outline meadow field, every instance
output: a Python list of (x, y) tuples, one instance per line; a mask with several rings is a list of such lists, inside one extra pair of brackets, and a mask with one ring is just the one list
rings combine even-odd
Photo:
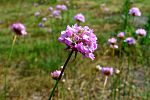
[[(150, 100), (150, 9), (150, 0), (0, 0), (0, 100)], [(16, 31), (14, 31), (12, 25), (15, 23), (22, 23), (26, 29), (26, 35), (18, 35)], [(60, 76), (56, 77), (52, 76), (52, 72), (57, 70), (62, 71), (62, 79)], [(79, 40), (70, 32), (78, 30), (77, 35), (86, 34), (83, 38), (82, 35)], [(81, 20), (74, 17), (78, 14), (82, 14), (83, 19)], [(53, 88), (55, 85), (55, 80), (59, 82), (53, 94), (52, 93)], [(136, 12), (134, 13), (130, 12), (132, 7), (136, 7)], [(64, 31), (69, 34), (64, 41)], [(64, 5), (64, 9), (59, 8), (58, 5)], [(63, 72), (64, 67), (62, 66), (66, 66), (65, 71)], [(85, 47), (78, 47), (82, 44)], [(50, 99), (50, 94), (52, 94), (52, 98)], [(67, 62), (67, 57), (70, 61)], [(106, 67), (108, 70), (104, 71)], [(89, 47), (88, 43), (91, 44)], [(76, 44), (80, 43), (80, 45)], [(66, 65), (64, 65), (66, 61)]]

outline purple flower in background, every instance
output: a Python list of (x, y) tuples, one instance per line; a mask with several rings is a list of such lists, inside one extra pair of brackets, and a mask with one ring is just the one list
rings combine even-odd
[(64, 11), (68, 9), (67, 8), (66, 5), (57, 5), (56, 8), (58, 10)]
[(140, 36), (146, 36), (146, 31), (143, 29), (141, 28), (136, 30), (136, 34)]
[(47, 20), (47, 18), (45, 17), (41, 19), (43, 20), (41, 21), (46, 22)]
[(133, 7), (129, 10), (129, 14), (133, 16), (141, 16), (141, 12), (140, 12), (139, 8), (135, 7)]
[(61, 5), (56, 5), (56, 9), (59, 10), (61, 10)]
[(50, 6), (48, 9), (49, 11), (53, 11), (53, 7)]
[(60, 13), (62, 13), (58, 10), (54, 10), (53, 12), (53, 16), (56, 16), (54, 17), (59, 16), (60, 16)]
[(62, 11), (66, 11), (67, 9), (66, 5), (60, 5), (62, 6), (61, 9)]
[(75, 25), (71, 26), (73, 27), (67, 26), (66, 30), (61, 32), (61, 35), (58, 40), (63, 43), (67, 45), (68, 48), (81, 53), (85, 56), (83, 57), (91, 58), (93, 60), (95, 58), (93, 53), (97, 48), (97, 38), (95, 34), (94, 34), (92, 29), (91, 29), (87, 26), (81, 27), (83, 26), (78, 26), (76, 23)]
[(110, 45), (114, 45), (117, 41), (118, 40), (114, 38), (110, 38), (109, 40), (108, 38), (108, 42)]
[(131, 37), (127, 37), (124, 41), (125, 42), (129, 43), (127, 44), (130, 45), (134, 45), (136, 43), (135, 39)]
[(61, 71), (57, 70), (53, 72), (51, 72), (51, 74), (52, 78), (56, 80), (59, 78)]
[(101, 70), (104, 75), (108, 76), (113, 75), (113, 68), (109, 67), (103, 67)]
[(36, 17), (38, 17), (40, 14), (40, 12), (37, 12), (33, 15)]
[(44, 24), (43, 23), (39, 23), (38, 26), (40, 27), (44, 27)]
[(21, 23), (15, 23), (11, 25), (11, 29), (18, 35), (26, 35), (27, 34), (25, 26)]
[(80, 14), (76, 14), (74, 17), (74, 19), (80, 22), (85, 22), (85, 18), (83, 14), (79, 13)]
[(125, 35), (125, 33), (123, 32), (119, 32), (121, 33), (118, 33), (117, 37), (121, 39), (123, 39)]

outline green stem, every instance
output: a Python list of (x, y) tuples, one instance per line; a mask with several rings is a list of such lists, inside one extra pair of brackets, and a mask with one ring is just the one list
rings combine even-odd
[(125, 15), (124, 24), (124, 30), (126, 30), (128, 23), (128, 16), (129, 4), (129, 0), (126, 0), (124, 6), (125, 7), (124, 10), (125, 14), (123, 15)]
[[(4, 87), (4, 89), (5, 93), (4, 91), (5, 96), (5, 100), (7, 99), (7, 68), (5, 66), (4, 73), (4, 83), (5, 81)], [(13, 40), (10, 53), (8, 59), (8, 63), (10, 61), (12, 54), (14, 46), (17, 36), (16, 34), (13, 39)]]
[(130, 68), (130, 53), (128, 51), (128, 66), (126, 74), (124, 87), (124, 92), (122, 93), (126, 94), (126, 83), (128, 79)]
[(63, 69), (62, 69), (59, 77), (55, 84), (51, 93), (48, 100), (52, 100), (51, 99), (57, 86), (59, 82), (60, 81), (66, 67), (73, 53), (73, 50), (72, 50), (69, 55), (63, 67)]

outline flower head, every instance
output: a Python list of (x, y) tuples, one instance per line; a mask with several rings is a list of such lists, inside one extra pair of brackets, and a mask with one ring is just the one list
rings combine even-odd
[(117, 37), (121, 39), (123, 39), (125, 35), (125, 33), (123, 32), (119, 32), (121, 33), (118, 33)]
[(53, 72), (51, 72), (51, 74), (52, 78), (56, 80), (58, 79), (61, 73), (61, 71), (57, 70)]
[(137, 35), (142, 36), (146, 36), (146, 31), (145, 30), (141, 28), (142, 29), (137, 29), (136, 32)]
[(90, 58), (93, 60), (95, 58), (93, 53), (97, 48), (97, 38), (95, 34), (94, 34), (92, 29), (91, 29), (87, 26), (81, 27), (83, 26), (78, 26), (76, 23), (75, 25), (71, 26), (73, 27), (67, 26), (66, 30), (61, 32), (61, 35), (58, 40), (61, 42), (66, 44), (68, 48), (73, 50), (76, 51), (77, 51), (83, 54), (85, 57)]
[(61, 5), (61, 9), (62, 11), (66, 11), (67, 9), (66, 5)]
[(44, 24), (40, 22), (38, 25), (40, 27), (44, 27)]
[(80, 14), (76, 14), (74, 17), (74, 19), (80, 22), (85, 22), (85, 18), (83, 14), (79, 13)]
[(48, 9), (49, 11), (53, 11), (53, 7), (50, 6)]
[(33, 15), (36, 17), (38, 17), (40, 14), (40, 12), (37, 12)]
[(117, 40), (116, 38), (110, 38), (109, 40), (108, 38), (108, 42), (111, 46), (112, 45), (116, 44)]
[(66, 11), (67, 9), (66, 5), (57, 5), (56, 8), (57, 10)]
[(130, 45), (134, 45), (136, 43), (135, 39), (131, 37), (127, 37), (124, 41), (125, 42), (129, 43), (127, 44)]
[(102, 70), (101, 70), (104, 75), (108, 76), (113, 75), (113, 68), (107, 67), (103, 67)]
[(43, 22), (46, 22), (47, 20), (46, 16), (45, 18), (44, 16), (42, 19)]
[(141, 12), (140, 12), (139, 8), (135, 7), (133, 7), (129, 10), (129, 14), (133, 16), (141, 16)]
[(18, 35), (26, 35), (27, 34), (26, 29), (24, 25), (20, 23), (15, 23), (11, 25), (11, 29)]
[(54, 10), (52, 14), (53, 14), (54, 17), (60, 16), (60, 13), (62, 13), (58, 10)]

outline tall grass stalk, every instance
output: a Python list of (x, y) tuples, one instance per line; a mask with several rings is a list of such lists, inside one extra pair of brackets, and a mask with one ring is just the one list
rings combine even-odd
[(105, 79), (103, 89), (103, 98), (104, 100), (105, 92), (105, 88), (108, 80), (108, 76), (106, 76)]
[[(128, 55), (127, 60), (128, 65), (127, 70), (125, 76), (126, 74), (125, 78), (124, 87), (123, 94), (126, 94), (126, 88), (127, 84), (126, 84), (128, 80), (129, 73), (130, 69), (130, 60), (131, 62), (130, 56), (130, 52), (128, 50), (128, 54), (127, 57)], [(129, 49), (130, 49), (130, 48), (129, 47)]]
[[(4, 83), (5, 81), (4, 86), (4, 94), (5, 98), (4, 96), (5, 100), (7, 99), (7, 67), (5, 67), (4, 70)], [(8, 57), (8, 64), (10, 62), (12, 54), (14, 47), (17, 36), (18, 35), (15, 35), (12, 42), (11, 50)]]
[(128, 25), (128, 21), (129, 15), (128, 16), (129, 6), (129, 0), (125, 0), (124, 7), (124, 18), (125, 16), (124, 21), (124, 30), (126, 30)]

